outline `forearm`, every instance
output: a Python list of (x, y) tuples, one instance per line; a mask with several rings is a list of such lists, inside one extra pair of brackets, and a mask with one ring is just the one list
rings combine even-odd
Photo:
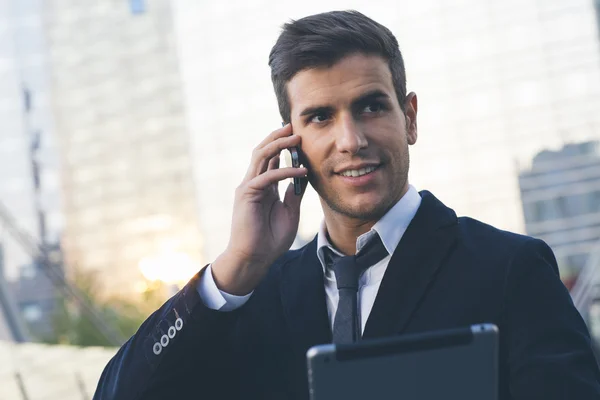
[(94, 399), (125, 399), (130, 400), (141, 399), (164, 398), (164, 393), (181, 393), (182, 385), (194, 384), (206, 391), (210, 391), (212, 386), (217, 386), (219, 379), (230, 373), (230, 358), (227, 353), (230, 349), (229, 340), (237, 315), (235, 312), (222, 312), (211, 310), (204, 305), (196, 289), (198, 280), (197, 276), (144, 322), (136, 334), (125, 343), (106, 367), (100, 379)]

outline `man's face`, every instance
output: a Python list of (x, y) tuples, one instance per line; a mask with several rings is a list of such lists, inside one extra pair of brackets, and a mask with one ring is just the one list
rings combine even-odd
[(286, 84), (291, 107), (291, 120), (294, 133), (302, 138), (301, 148), (305, 164), (308, 168), (310, 182), (319, 195), (325, 213), (331, 212), (360, 220), (378, 220), (406, 193), (409, 164), (408, 145), (416, 143), (417, 135), (416, 120), (417, 104), (416, 95), (412, 92), (406, 97), (406, 116), (400, 108), (387, 62), (380, 57), (354, 54), (344, 58), (331, 67), (322, 67), (299, 72)]

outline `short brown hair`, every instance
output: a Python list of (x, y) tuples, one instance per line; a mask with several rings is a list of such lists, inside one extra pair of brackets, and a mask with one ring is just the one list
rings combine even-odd
[(271, 76), (281, 115), (284, 122), (290, 122), (290, 106), (286, 88), (286, 84), (299, 72), (306, 69), (324, 66), (332, 66), (341, 59), (353, 53), (361, 53), (380, 56), (387, 60), (400, 107), (404, 112), (404, 102), (406, 95), (406, 76), (403, 58), (396, 39), (389, 29), (357, 11), (335, 11), (313, 15), (285, 24), (281, 33), (269, 56), (269, 65), (271, 69)]

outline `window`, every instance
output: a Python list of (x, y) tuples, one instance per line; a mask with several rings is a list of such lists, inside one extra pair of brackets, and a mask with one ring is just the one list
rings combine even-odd
[(31, 304), (24, 305), (22, 309), (23, 318), (28, 322), (35, 322), (41, 319), (42, 315), (42, 310), (39, 304), (35, 303), (29, 303)]
[(32, 107), (32, 96), (31, 92), (28, 88), (24, 87), (23, 86), (23, 91), (24, 107), (26, 112), (28, 113), (31, 111)]
[(129, 0), (131, 13), (134, 14), (141, 14), (145, 12), (145, 0)]
[(540, 222), (545, 220), (546, 218), (544, 211), (544, 205), (545, 205), (544, 201), (537, 201), (531, 204), (531, 222)]
[(25, 264), (20, 267), (19, 270), (20, 279), (34, 279), (37, 274), (37, 268), (35, 264), (33, 263), (28, 263), (30, 264)]
[(600, 33), (600, 0), (595, 0), (594, 4), (595, 6), (596, 15), (596, 19), (599, 30), (599, 35)]
[(600, 191), (596, 191), (587, 195), (587, 197), (589, 201), (589, 206), (590, 212), (600, 212)]

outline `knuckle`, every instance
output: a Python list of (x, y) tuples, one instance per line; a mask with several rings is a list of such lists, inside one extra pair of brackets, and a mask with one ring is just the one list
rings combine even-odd
[(258, 160), (262, 160), (266, 158), (267, 155), (270, 151), (270, 146), (268, 145), (260, 149), (258, 149), (256, 155)]
[(286, 137), (285, 140), (278, 141), (276, 145), (277, 149), (279, 151), (287, 149), (290, 145), (290, 142)]

